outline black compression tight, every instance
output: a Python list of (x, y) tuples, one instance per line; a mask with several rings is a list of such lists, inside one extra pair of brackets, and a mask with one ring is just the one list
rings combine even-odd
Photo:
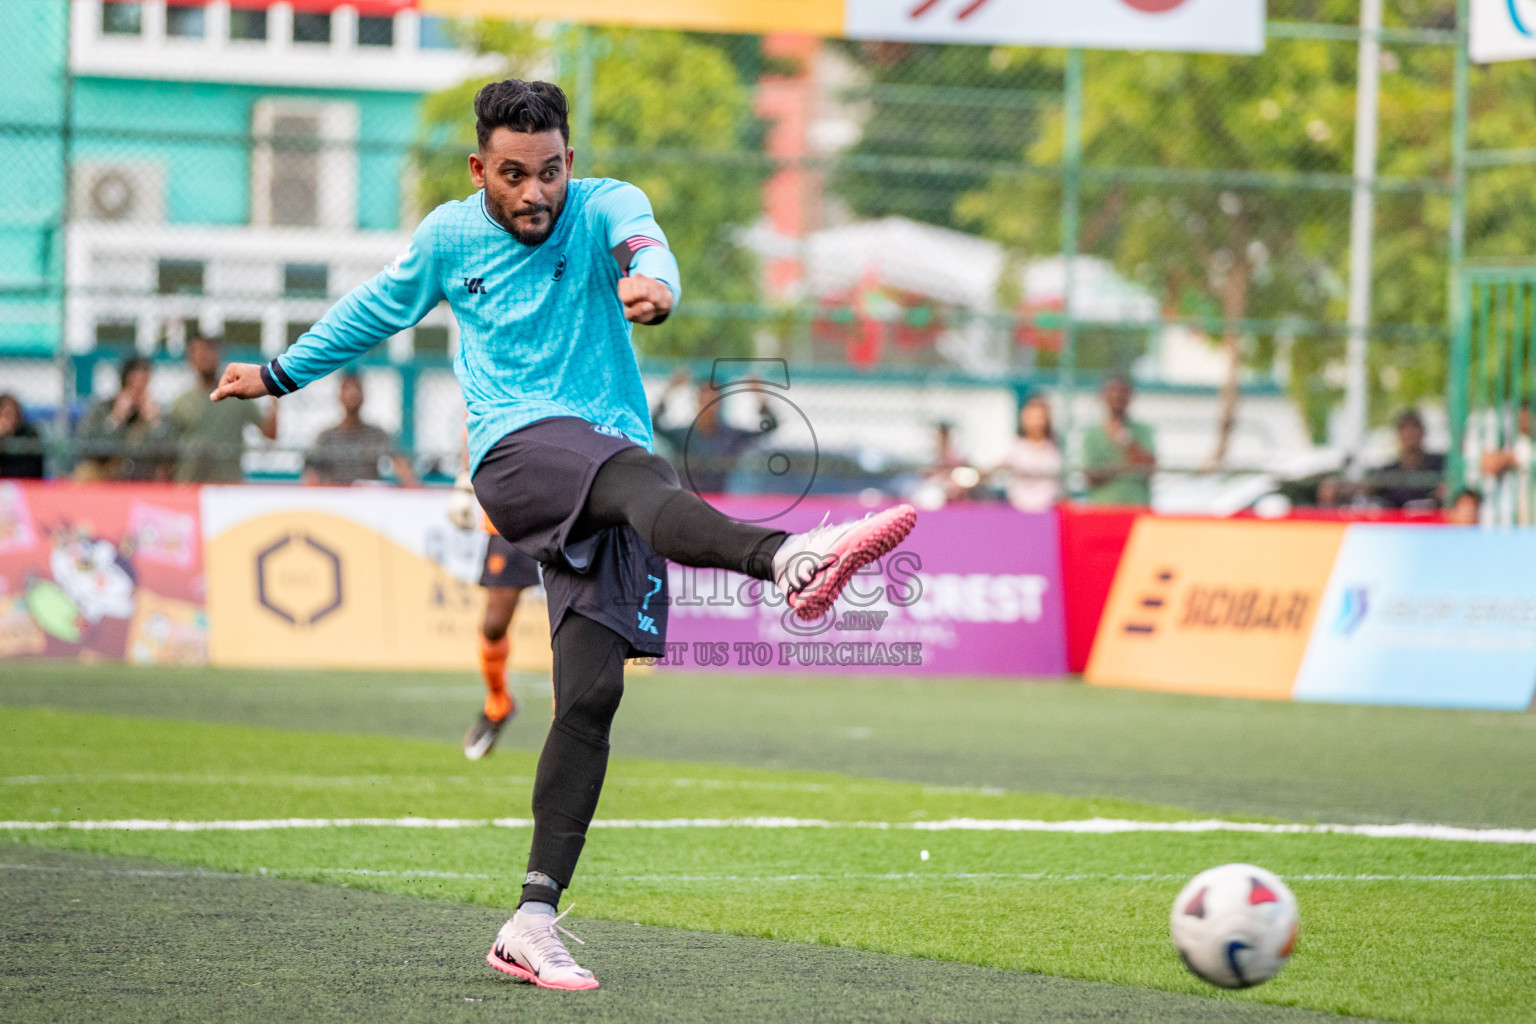
[[(595, 812), (606, 771), (609, 748), (609, 730), (623, 693), (623, 663), (629, 647), (627, 641), (606, 627), (574, 612), (568, 612), (553, 639), (554, 719), (539, 760), (533, 790), (534, 833), (528, 871), (545, 873), (563, 888), (568, 886), (584, 844), (586, 831)], [(557, 905), (560, 891), (532, 884), (523, 887), (522, 901), (535, 900)]]
[(722, 515), (694, 493), (681, 486), (677, 474), (664, 459), (637, 447), (623, 450), (606, 461), (597, 471), (577, 531), (584, 532), (628, 523), (654, 551), (682, 565), (733, 570), (761, 580), (772, 579), (772, 557), (787, 534), (782, 531), (741, 523)]
[[(570, 883), (598, 802), (607, 767), (609, 729), (623, 694), (623, 664), (630, 644), (603, 624), (569, 611), (553, 638), (555, 716), (538, 764), (533, 793), (534, 834), (528, 870), (546, 875), (561, 888), (532, 882), (523, 887), (521, 902), (535, 900), (557, 906), (561, 890)], [(737, 522), (722, 515), (683, 486), (667, 461), (636, 447), (615, 454), (596, 472), (575, 536), (628, 523), (655, 552), (683, 565), (729, 569), (763, 580), (772, 579), (772, 557), (786, 533)]]

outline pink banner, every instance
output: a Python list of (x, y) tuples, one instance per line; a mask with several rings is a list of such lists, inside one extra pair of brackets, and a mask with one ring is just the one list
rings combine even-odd
[(207, 660), (207, 618), (203, 600), (202, 548), (197, 487), (156, 484), (93, 484), (0, 481), (0, 658), (29, 657), (125, 660), (141, 664), (202, 663)]
[[(900, 547), (855, 577), (829, 617), (805, 624), (789, 615), (774, 590), (734, 573), (671, 566), (667, 668), (680, 670), (1018, 676), (1062, 675), (1067, 668), (1057, 520), (1054, 513), (1024, 514), (1002, 505), (956, 505), (920, 514), (916, 529)], [(828, 511), (832, 522), (857, 517), (869, 510), (854, 500), (812, 497), (780, 516), (789, 499), (713, 497), (710, 503), (733, 518), (791, 530), (813, 528)]]

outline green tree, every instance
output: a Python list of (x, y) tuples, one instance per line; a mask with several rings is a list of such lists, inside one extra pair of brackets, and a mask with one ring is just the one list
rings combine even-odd
[[(1224, 459), (1243, 365), (1268, 365), (1279, 335), (1291, 337), (1292, 390), (1319, 438), (1339, 394), (1333, 373), (1343, 355), (1350, 193), (1318, 178), (1282, 180), (1278, 175), (1348, 176), (1352, 170), (1357, 45), (1352, 41), (1271, 39), (1260, 57), (1094, 51), (1085, 55), (1084, 165), (1081, 251), (1103, 256), (1159, 296), (1167, 314), (1205, 318), (1229, 358), (1230, 373), (1213, 462)], [(1059, 101), (1040, 108), (1038, 89), (1060, 89), (1062, 53), (1010, 47), (851, 47), (873, 82), (866, 132), (835, 180), (858, 214), (899, 213), (983, 233), (1035, 258), (1059, 251), (1063, 116)], [(1419, 186), (1378, 193), (1373, 278), (1372, 411), (1378, 423), (1404, 404), (1444, 391), (1453, 51), (1449, 47), (1392, 45), (1383, 53), (1379, 172), (1386, 179), (1417, 179)], [(1468, 196), (1468, 254), (1473, 260), (1507, 260), (1536, 250), (1536, 172), (1520, 166), (1473, 171)], [(1475, 149), (1536, 146), (1536, 64), (1519, 62), (1473, 69), (1471, 131)], [(1273, 18), (1353, 25), (1359, 14), (1358, 0), (1288, 0), (1271, 5)], [(1455, 0), (1402, 0), (1389, 10), (1388, 25), (1436, 29), (1454, 26)], [(951, 99), (996, 103), (995, 122), (944, 114), (946, 89)], [(1135, 173), (1116, 180), (1093, 169), (1132, 168)], [(1218, 177), (1225, 171), (1247, 172), (1247, 178)]]
[(1042, 109), (1050, 106), (1061, 89), (1061, 66), (1036, 52), (972, 46), (881, 43), (843, 43), (840, 50), (860, 65), (868, 84), (850, 91), (846, 98), (869, 105), (858, 141), (843, 154), (830, 185), (860, 217), (900, 216), (957, 228), (956, 203), (962, 196), (985, 185), (992, 165), (1017, 162), (1021, 148), (1038, 134)]
[[(1235, 417), (1238, 379), (1250, 318), (1321, 317), (1340, 283), (1326, 257), (1346, 245), (1349, 194), (1296, 188), (1265, 188), (1178, 172), (1223, 171), (1336, 173), (1348, 167), (1354, 96), (1352, 51), (1337, 44), (1271, 41), (1265, 56), (1256, 59), (1214, 55), (1087, 53), (1082, 134), (1085, 166), (1147, 168), (1150, 173), (1133, 180), (1086, 179), (1081, 250), (1108, 256), (1124, 273), (1155, 291), (1170, 315), (1217, 317), (1229, 366), (1212, 464), (1222, 464)], [(962, 219), (994, 237), (1035, 254), (1059, 247), (1060, 180), (1014, 176), (998, 179), (957, 204)], [(1062, 111), (1055, 110), (1025, 157), (1035, 165), (1060, 166), (1063, 150)]]
[[(759, 270), (754, 255), (737, 242), (736, 234), (759, 216), (764, 168), (754, 154), (760, 150), (760, 127), (751, 110), (751, 83), (742, 80), (735, 57), (704, 38), (680, 32), (609, 28), (589, 30), (593, 88), (590, 97), (572, 96), (573, 104), (590, 103), (593, 138), (572, 137), (578, 175), (609, 176), (633, 182), (647, 193), (681, 268), (685, 291), (681, 313), (660, 326), (636, 332), (637, 345), (645, 354), (676, 357), (747, 354), (751, 349), (751, 321), (731, 314), (738, 305), (754, 302), (759, 295)], [(506, 64), (495, 73), (429, 96), (424, 104), (419, 191), (424, 207), (462, 197), (470, 190), (465, 160), (475, 144), (472, 111), (473, 94), (485, 83), (512, 74), (527, 76), (557, 61), (560, 84), (572, 93), (575, 76), (577, 29), (544, 40), (525, 24), (479, 23), (469, 36), (480, 53), (503, 55)]]

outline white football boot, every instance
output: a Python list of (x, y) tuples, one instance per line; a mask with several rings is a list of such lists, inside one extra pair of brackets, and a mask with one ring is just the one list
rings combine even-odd
[(855, 572), (897, 546), (916, 525), (916, 512), (912, 505), (903, 504), (852, 522), (823, 525), (804, 533), (789, 535), (773, 557), (774, 581), (797, 616), (805, 621), (814, 620), (830, 607)]
[(486, 961), (494, 968), (521, 980), (541, 987), (563, 990), (586, 990), (599, 988), (599, 984), (591, 972), (578, 965), (557, 933), (563, 933), (580, 944), (584, 942), (557, 923), (569, 912), (569, 908), (559, 915), (535, 914), (519, 911), (501, 927)]

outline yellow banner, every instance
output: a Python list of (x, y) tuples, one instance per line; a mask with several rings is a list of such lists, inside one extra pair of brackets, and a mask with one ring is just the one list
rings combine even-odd
[(1342, 524), (1175, 520), (1146, 517), (1137, 521), (1117, 572), (1085, 675), (1088, 683), (1208, 695), (1289, 699), (1345, 528)]
[(632, 0), (421, 0), (420, 8), (424, 13), (517, 20), (553, 19), (592, 24), (607, 24), (739, 33), (789, 32), (827, 36), (841, 35), (844, 27), (844, 0), (652, 0), (643, 3)]
[[(206, 595), (209, 623), (209, 659), (214, 665), (330, 668), (477, 669), (486, 592), (470, 581), (479, 562), (453, 573), (406, 541), (414, 534), (450, 536), (437, 508), (422, 509), (420, 496), (386, 493), (308, 492), (290, 489), (293, 504), (283, 508), (281, 492), (250, 489), (260, 500), (212, 487), (213, 521), (205, 534)], [(525, 592), (513, 621), (513, 670), (549, 672), (551, 661), (547, 615), (541, 589)], [(303, 507), (310, 500), (319, 500), (333, 508)], [(241, 512), (218, 511), (233, 502)]]

